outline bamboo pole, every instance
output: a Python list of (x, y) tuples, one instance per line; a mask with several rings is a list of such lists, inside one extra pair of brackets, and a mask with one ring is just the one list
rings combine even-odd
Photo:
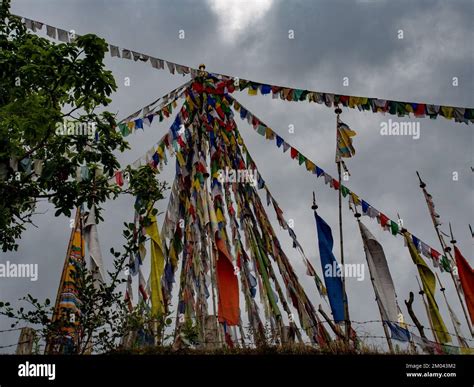
[[(212, 232), (212, 226), (213, 225), (209, 224), (208, 234), (209, 252), (210, 256), (211, 284), (213, 308), (216, 324), (218, 334), (219, 346), (222, 346), (224, 343), (224, 339), (222, 335), (221, 325), (218, 320), (218, 313), (216, 305), (216, 296), (219, 300), (218, 279), (216, 271), (216, 248), (213, 243), (213, 240), (211, 236), (209, 236), (209, 232)], [(205, 190), (206, 194), (207, 206), (209, 213), (209, 218), (211, 219), (210, 211), (211, 211), (210, 206), (213, 206), (213, 204), (209, 194), (207, 184), (205, 184)]]
[(424, 296), (425, 293), (423, 289), (422, 288), (417, 276), (415, 275), (419, 288), (419, 293), (422, 299), (427, 315), (430, 326), (433, 333), (434, 338), (437, 344), (439, 344), (439, 343), (432, 321), (429, 311), (429, 309)]
[(318, 311), (323, 317), (326, 321), (337, 337), (344, 340), (345, 339), (345, 335), (344, 334), (338, 326), (332, 321), (331, 320), (327, 314), (323, 309), (321, 305), (319, 305)]
[[(209, 254), (210, 263), (211, 281), (212, 304), (213, 308), (213, 315), (215, 315), (217, 327), (218, 325), (217, 318), (216, 295), (215, 287), (216, 283), (215, 268), (215, 261), (214, 263), (212, 240), (209, 235), (209, 232), (212, 232), (212, 227), (210, 223), (208, 225), (207, 239)], [(208, 213), (209, 211), (209, 206), (213, 204), (209, 200), (208, 186), (206, 180), (205, 185), (205, 193), (207, 204)], [(209, 216), (210, 219), (210, 213)]]
[(458, 334), (459, 330), (456, 325), (456, 321), (454, 321), (452, 314), (452, 310), (448, 302), (448, 300), (445, 293), (445, 289), (441, 282), (441, 281), (437, 273), (435, 273), (437, 279), (440, 286), (440, 290), (442, 293), (450, 315), (451, 321), (453, 325), (455, 334), (456, 334), (460, 347), (465, 347), (465, 340)]
[[(338, 194), (339, 222), (340, 249), (340, 258), (341, 262), (342, 270), (344, 270), (344, 259), (343, 236), (343, 230), (342, 207), (342, 192), (341, 188), (342, 180), (342, 172), (341, 161), (340, 157), (336, 154), (336, 161), (338, 172), (339, 187)], [(351, 328), (349, 312), (347, 296), (346, 291), (345, 280), (345, 276), (343, 273), (342, 277), (343, 299), (344, 310), (345, 324), (345, 336), (346, 334), (345, 342), (347, 346), (349, 346), (350, 332)], [(337, 137), (339, 121), (339, 118), (342, 111), (339, 107), (335, 110), (336, 116), (336, 147), (337, 149)]]

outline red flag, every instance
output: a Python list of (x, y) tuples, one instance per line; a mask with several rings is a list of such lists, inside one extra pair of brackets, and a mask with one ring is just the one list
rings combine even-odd
[(381, 226), (384, 228), (387, 227), (387, 222), (388, 224), (389, 218), (387, 216), (382, 213), (380, 213), (379, 217)]
[(291, 147), (290, 154), (291, 154), (291, 158), (294, 159), (298, 156), (298, 152), (295, 148)]
[(122, 173), (121, 171), (117, 171), (115, 174), (116, 181), (117, 185), (121, 186), (120, 187), (124, 185)]
[(458, 274), (464, 294), (471, 321), (474, 325), (474, 270), (470, 266), (466, 259), (462, 255), (458, 248), (455, 245), (455, 257), (456, 263), (458, 270)]
[(234, 348), (234, 343), (233, 343), (231, 335), (227, 332), (225, 334), (225, 338), (226, 344), (227, 344), (229, 348)]
[(219, 322), (223, 323), (224, 322), (229, 326), (239, 324), (240, 315), (239, 306), (239, 295), (238, 278), (234, 271), (234, 266), (225, 244), (223, 240), (216, 235), (216, 242), (218, 253), (217, 267), (218, 287), (219, 291), (218, 314)]

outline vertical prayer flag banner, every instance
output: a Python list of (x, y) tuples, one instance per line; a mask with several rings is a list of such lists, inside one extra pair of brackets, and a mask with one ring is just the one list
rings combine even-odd
[(216, 242), (218, 257), (216, 264), (217, 280), (218, 284), (218, 317), (220, 322), (231, 326), (239, 324), (240, 317), (239, 302), (239, 293), (238, 278), (235, 273), (233, 263), (224, 241), (216, 235)]
[(345, 321), (342, 280), (340, 276), (340, 268), (332, 252), (333, 246), (333, 239), (331, 229), (323, 219), (315, 212), (315, 217), (317, 228), (319, 250), (323, 274), (333, 318), (337, 322)]
[[(79, 293), (77, 277), (79, 270), (84, 267), (84, 259), (85, 243), (82, 232), (81, 217), (81, 210), (77, 209), (74, 226), (71, 232), (71, 236), (60, 282), (52, 321), (63, 324), (61, 331), (62, 337), (48, 337), (45, 353), (50, 354), (65, 354), (74, 352), (74, 347), (78, 346), (78, 341), (80, 332), (79, 317), (81, 313), (81, 302), (78, 297)], [(64, 324), (64, 319), (72, 323), (70, 324)]]
[(395, 289), (383, 248), (362, 222), (358, 222), (364, 245), (364, 248), (376, 297), (376, 302), (378, 303), (381, 313), (383, 322), (388, 325), (391, 332), (392, 339), (404, 342), (409, 342), (410, 335), (407, 329), (402, 327), (396, 322), (398, 319), (398, 310)]
[(98, 234), (98, 231), (96, 223), (96, 219), (95, 206), (92, 206), (84, 221), (84, 238), (87, 246), (90, 258), (90, 269), (93, 274), (95, 281), (105, 281), (105, 270), (102, 257)]
[(356, 132), (349, 128), (349, 126), (342, 122), (338, 120), (337, 125), (337, 143), (336, 160), (338, 160), (342, 157), (347, 158), (351, 157), (355, 154), (355, 150), (352, 144), (352, 139), (356, 134)]
[(383, 248), (362, 222), (359, 222), (360, 231), (362, 236), (367, 261), (369, 266), (375, 293), (382, 313), (382, 319), (385, 321), (393, 322), (397, 321), (398, 314), (395, 289)]
[(428, 304), (429, 313), (438, 341), (443, 344), (451, 341), (451, 338), (447, 331), (446, 327), (440, 313), (434, 297), (436, 286), (436, 281), (435, 276), (421, 257), (410, 236), (405, 232), (405, 239), (411, 256), (413, 261), (417, 267), (422, 282), (423, 288)]
[(164, 270), (164, 257), (161, 239), (158, 228), (156, 216), (149, 216), (151, 224), (145, 228), (146, 232), (150, 237), (151, 251), (151, 271), (150, 275), (151, 289), (151, 302), (152, 306), (151, 311), (153, 316), (158, 316), (164, 314), (163, 294), (162, 296), (161, 280)]
[(469, 347), (465, 339), (462, 334), (461, 329), (461, 324), (456, 315), (449, 304), (446, 299), (446, 302), (451, 319), (454, 329), (454, 331), (458, 340), (459, 344), (461, 348), (467, 348)]
[(455, 252), (455, 257), (456, 263), (458, 270), (458, 274), (461, 284), (465, 298), (471, 321), (474, 325), (474, 271), (459, 250), (456, 245), (454, 248)]

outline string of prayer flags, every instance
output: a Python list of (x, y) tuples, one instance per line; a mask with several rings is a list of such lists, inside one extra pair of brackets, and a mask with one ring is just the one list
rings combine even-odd
[[(408, 102), (388, 100), (370, 97), (364, 97), (344, 95), (307, 90), (296, 89), (280, 86), (270, 85), (273, 100), (277, 98), (288, 101), (304, 101), (317, 103), (329, 107), (338, 107), (342, 106), (353, 109), (357, 108), (360, 111), (371, 111), (374, 113), (378, 113), (395, 115), (399, 117), (412, 116), (417, 118), (426, 117), (433, 119), (442, 116), (447, 119), (465, 123), (474, 122), (474, 108), (435, 105), (431, 104), (415, 102)], [(248, 94), (252, 96), (258, 95), (258, 92), (263, 95), (269, 94), (268, 89), (269, 85), (259, 83), (254, 81), (222, 75), (223, 78), (231, 80), (233, 82), (238, 80), (240, 91), (248, 90)]]
[[(317, 103), (329, 107), (337, 107), (342, 106), (361, 111), (370, 111), (378, 113), (395, 115), (399, 117), (412, 116), (417, 118), (424, 117), (435, 119), (439, 116), (465, 124), (474, 123), (474, 108), (436, 105), (418, 102), (409, 102), (381, 99), (372, 97), (352, 96), (292, 88), (268, 84), (263, 84), (255, 81), (214, 73), (213, 75), (228, 82), (228, 93), (236, 90), (243, 91), (247, 89), (248, 94), (252, 96), (271, 94), (273, 99), (278, 98), (288, 101), (304, 101)], [(131, 60), (133, 55), (135, 61), (149, 62), (154, 69), (163, 69), (167, 68), (170, 73), (183, 75), (190, 74), (194, 77), (200, 74), (200, 70), (192, 67), (182, 65), (128, 49), (122, 49), (122, 55), (119, 54), (120, 50), (117, 46), (109, 45), (110, 56)], [(55, 27), (48, 26), (47, 35), (56, 40), (55, 29), (58, 33), (57, 39), (63, 42), (69, 42), (69, 32)], [(27, 28), (34, 32), (42, 29), (43, 23), (17, 16), (22, 19)]]
[[(376, 220), (382, 227), (386, 231), (390, 231), (392, 235), (396, 236), (401, 235), (401, 228), (398, 223), (379, 211), (358, 195), (342, 184), (341, 192), (353, 205), (361, 207), (362, 214)], [(284, 138), (273, 132), (276, 146), (280, 149), (283, 144), (283, 152), (291, 148), (290, 157), (299, 160), (299, 155), (303, 156), (306, 169), (317, 177), (323, 177), (325, 184), (336, 190), (340, 188), (339, 181), (326, 172), (315, 163), (297, 149), (289, 144)], [(424, 256), (432, 261), (435, 267), (439, 267), (441, 271), (450, 271), (450, 264), (446, 256), (442, 255), (435, 249), (420, 240), (410, 233), (419, 243), (420, 251)], [(257, 117), (249, 110), (231, 96), (227, 95), (228, 100), (236, 111), (240, 111), (240, 119), (256, 123), (272, 131), (262, 120)], [(312, 167), (311, 171), (308, 167), (308, 163)]]
[[(143, 124), (150, 126), (155, 116), (159, 116), (159, 121), (161, 122), (172, 113), (174, 107), (176, 107), (176, 101), (181, 98), (185, 97), (186, 85), (184, 85), (160, 98), (162, 102), (159, 106), (155, 106), (157, 101), (154, 102), (141, 109), (119, 123), (118, 124), (118, 128), (124, 138), (138, 129), (144, 129)], [(141, 114), (147, 114), (141, 117), (136, 117)]]

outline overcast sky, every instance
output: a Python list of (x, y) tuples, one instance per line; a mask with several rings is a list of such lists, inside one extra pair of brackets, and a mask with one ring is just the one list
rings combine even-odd
[[(469, 107), (474, 107), (473, 40), (473, 1), (331, 1), (221, 0), (195, 1), (15, 0), (12, 7), (13, 13), (82, 34), (95, 33), (113, 44), (193, 67), (205, 62), (207, 70), (278, 85), (344, 94)], [(444, 119), (407, 119), (420, 124), (421, 137), (416, 140), (408, 136), (380, 136), (380, 124), (389, 120), (404, 121), (395, 117), (343, 108), (342, 120), (358, 133), (353, 142), (358, 154), (346, 162), (352, 174), (348, 186), (376, 208), (394, 220), (400, 215), (408, 229), (434, 248), (440, 249), (415, 172), (420, 170), (445, 225), (452, 221), (458, 245), (473, 267), (472, 241), (467, 224), (473, 223), (472, 171), (473, 127)], [(338, 258), (337, 193), (276, 147), (274, 142), (267, 141), (237, 117), (241, 133), (263, 177), (288, 219), (294, 219), (294, 229), (309, 259), (321, 274), (314, 218), (310, 208), (312, 191), (316, 190), (320, 214), (332, 228)], [(291, 144), (333, 176), (337, 175), (334, 159), (335, 137), (335, 115), (332, 109), (312, 103), (274, 100), (269, 96), (250, 97), (243, 93), (234, 93), (235, 97)], [(39, 263), (39, 277), (37, 283), (25, 279), (0, 279), (0, 299), (13, 301), (30, 292), (41, 298), (55, 298), (69, 237), (69, 218), (55, 218), (52, 207), (40, 206), (46, 213), (35, 218), (36, 228), (29, 228), (23, 235), (18, 252), (1, 254), (0, 262)], [(106, 64), (113, 72), (119, 87), (109, 110), (123, 118), (188, 80), (165, 70), (155, 70), (148, 64), (107, 57)], [(401, 307), (407, 321), (412, 324), (403, 301), (410, 291), (415, 291), (415, 310), (425, 326), (429, 326), (417, 290), (415, 278), (416, 270), (401, 237), (394, 237), (369, 218), (363, 216), (363, 221), (384, 247)], [(105, 222), (98, 227), (105, 263), (111, 265), (110, 247), (121, 247), (121, 225), (133, 217), (133, 198), (125, 197), (105, 205)], [(346, 280), (351, 320), (358, 321), (380, 319), (368, 273), (364, 281)], [(165, 133), (172, 120), (154, 124), (143, 133), (128, 136), (131, 149), (118, 157), (125, 165), (143, 155)], [(357, 224), (344, 201), (345, 258), (347, 263), (365, 263), (365, 257)], [(307, 277), (299, 255), (293, 250), (287, 232), (277, 232), (314, 306), (321, 302), (311, 278)], [(441, 276), (448, 298), (469, 338), (466, 323), (449, 275), (444, 272)], [(353, 325), (359, 334), (383, 335), (381, 324)], [(454, 331), (439, 289), (436, 298), (449, 332)], [(17, 335), (0, 333), (0, 346), (17, 342)], [(160, 177), (171, 182), (174, 170), (173, 161)], [(8, 328), (10, 322), (0, 317), (0, 330)], [(382, 339), (370, 339), (371, 343), (386, 346)], [(164, 210), (168, 202), (161, 201), (158, 209)], [(179, 30), (184, 30), (186, 39), (179, 39)], [(288, 39), (288, 30), (294, 30), (294, 39)], [(130, 77), (131, 86), (124, 86), (125, 77)], [(349, 77), (349, 86), (343, 86), (343, 77)], [(453, 87), (453, 76), (459, 80), (458, 87)], [(458, 173), (458, 180), (453, 182), (453, 171)], [(289, 125), (294, 125), (294, 133), (288, 133)], [(271, 219), (275, 219), (272, 208), (268, 208)], [(398, 39), (399, 30), (403, 31), (403, 39)]]

